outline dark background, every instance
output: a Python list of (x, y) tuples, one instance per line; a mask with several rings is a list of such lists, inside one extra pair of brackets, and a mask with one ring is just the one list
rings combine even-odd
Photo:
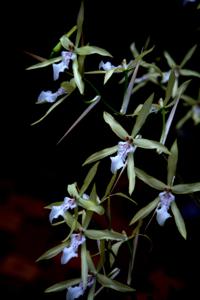
[[(52, 48), (57, 42), (60, 36), (71, 28), (75, 23), (80, 1), (58, 1), (45, 4), (41, 1), (28, 2), (24, 3), (20, 2), (5, 5), (3, 12), (4, 18), (1, 25), (1, 70), (2, 74), (1, 97), (1, 127), (0, 206), (0, 229), (1, 245), (0, 272), (3, 300), (15, 296), (25, 299), (64, 299), (62, 292), (55, 295), (46, 295), (42, 293), (46, 287), (71, 275), (70, 265), (61, 267), (57, 258), (47, 262), (35, 263), (36, 258), (62, 239), (62, 234), (48, 224), (48, 212), (42, 208), (49, 203), (62, 200), (66, 192), (67, 184), (79, 180), (85, 171), (80, 171), (81, 165), (88, 155), (101, 148), (107, 147), (116, 143), (115, 137), (110, 137), (102, 120), (102, 111), (108, 108), (102, 103), (58, 146), (58, 141), (87, 105), (79, 101), (77, 94), (58, 108), (41, 123), (34, 126), (29, 126), (46, 111), (48, 105), (40, 106), (35, 105), (39, 91), (52, 87), (52, 73), (48, 70), (27, 71), (24, 69), (37, 62), (23, 51), (27, 51), (48, 58)], [(199, 70), (199, 48), (200, 13), (196, 9), (196, 2), (183, 5), (183, 1), (129, 1), (99, 1), (85, 0), (85, 38), (89, 43), (106, 49), (113, 54), (113, 64), (120, 64), (123, 58), (131, 59), (129, 47), (134, 40), (138, 49), (142, 48), (147, 38), (150, 37), (150, 43), (155, 46), (155, 56), (160, 57), (164, 50), (168, 51), (176, 61), (180, 62), (184, 55), (194, 44), (198, 44), (198, 48), (190, 64), (191, 69)], [(179, 299), (193, 298), (198, 291), (198, 284), (194, 275), (199, 265), (198, 231), (199, 225), (198, 194), (189, 203), (188, 197), (184, 197), (186, 204), (182, 208), (189, 233), (188, 241), (184, 241), (179, 236), (172, 222), (162, 230), (152, 227), (151, 236), (154, 244), (153, 251), (149, 251), (148, 245), (141, 243), (141, 251), (135, 271), (135, 284), (138, 289), (137, 299)], [(198, 143), (199, 127), (194, 127), (190, 120), (178, 134), (180, 144), (184, 145), (180, 153), (179, 171), (185, 182), (199, 181), (199, 147)], [(116, 92), (108, 99), (115, 108), (119, 107), (121, 99)], [(197, 96), (199, 81), (196, 82), (190, 94)], [(102, 89), (102, 77), (96, 84)], [(93, 61), (98, 66), (99, 59)], [(83, 131), (88, 132), (87, 136), (83, 135)], [(149, 159), (144, 157), (144, 164)], [(147, 166), (151, 173), (151, 165)], [(152, 127), (154, 132), (157, 127)], [(163, 66), (167, 68), (163, 61)]]

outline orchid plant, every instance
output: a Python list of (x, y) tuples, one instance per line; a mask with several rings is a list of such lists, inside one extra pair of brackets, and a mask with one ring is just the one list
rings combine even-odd
[[(180, 128), (189, 117), (193, 118), (195, 125), (200, 124), (199, 100), (184, 94), (189, 85), (194, 77), (199, 80), (200, 74), (196, 71), (183, 68), (197, 49), (196, 45), (191, 48), (185, 56), (180, 64), (176, 64), (167, 51), (163, 52), (170, 70), (164, 71), (154, 62), (148, 62), (148, 54), (153, 51), (154, 47), (148, 49), (148, 42), (140, 53), (133, 42), (130, 48), (133, 57), (129, 62), (124, 58), (118, 66), (114, 66), (110, 60), (113, 56), (106, 50), (97, 46), (83, 45), (83, 34), (84, 6), (82, 2), (78, 15), (76, 25), (60, 38), (58, 44), (53, 48), (50, 59), (34, 56), (41, 61), (27, 69), (30, 70), (47, 67), (52, 67), (52, 78), (58, 84), (57, 92), (46, 90), (40, 91), (36, 103), (41, 104), (45, 103), (50, 106), (45, 114), (31, 125), (38, 124), (46, 118), (50, 113), (76, 90), (82, 100), (85, 96), (88, 83), (93, 89), (93, 98), (88, 101), (88, 107), (72, 125), (63, 138), (67, 136), (98, 102), (103, 101), (101, 94), (93, 85), (90, 79), (91, 74), (97, 76), (104, 74), (103, 87), (117, 74), (121, 76), (120, 85), (124, 84), (124, 94), (119, 112), (115, 109), (109, 110), (113, 105), (106, 103), (108, 111), (102, 111), (102, 119), (111, 129), (117, 137), (115, 144), (89, 155), (83, 163), (83, 167), (89, 164), (93, 164), (87, 173), (82, 184), (75, 182), (68, 184), (67, 189), (68, 195), (64, 195), (64, 200), (51, 203), (44, 208), (50, 209), (49, 220), (53, 226), (66, 225), (66, 236), (59, 245), (48, 250), (38, 258), (38, 261), (61, 255), (60, 262), (65, 265), (71, 260), (80, 258), (80, 276), (57, 283), (46, 289), (46, 293), (67, 290), (66, 300), (74, 300), (86, 294), (88, 300), (92, 300), (104, 289), (113, 289), (119, 292), (133, 293), (135, 289), (131, 276), (134, 266), (135, 253), (137, 246), (136, 241), (138, 234), (142, 234), (142, 224), (154, 210), (158, 226), (167, 226), (166, 221), (173, 214), (175, 222), (179, 232), (183, 238), (187, 239), (187, 228), (178, 206), (179, 198), (175, 199), (175, 195), (192, 193), (200, 191), (200, 182), (191, 183), (175, 182), (178, 157), (178, 142), (177, 137), (171, 146), (167, 139), (172, 127), (176, 126)], [(130, 230), (125, 230), (122, 223), (120, 233), (112, 228), (112, 211), (110, 207), (111, 198), (120, 197), (134, 206), (134, 212), (137, 203), (133, 200), (135, 188), (140, 180), (159, 192), (158, 196), (153, 201), (146, 199), (146, 206), (138, 210), (129, 221)], [(155, 159), (157, 155), (167, 161), (167, 179), (166, 183), (149, 175), (146, 171), (137, 167), (136, 150), (139, 152), (141, 148), (154, 151)], [(121, 270), (117, 265), (118, 252), (122, 245), (128, 247), (130, 251), (130, 262), (127, 266), (127, 281), (123, 282), (115, 279), (119, 275)], [(148, 82), (160, 86), (160, 95), (153, 93), (145, 99), (141, 99), (139, 105), (132, 103), (135, 112), (128, 111), (132, 97), (140, 88), (144, 89)], [(159, 111), (162, 116), (162, 125), (157, 127), (160, 137), (157, 141), (147, 136), (142, 137), (142, 128), (148, 124), (149, 115), (153, 119)], [(109, 156), (110, 168), (106, 171), (111, 176), (110, 181), (106, 183), (106, 189), (97, 193), (99, 183), (96, 175), (99, 171), (99, 163), (103, 164)], [(87, 57), (94, 54), (105, 57), (106, 59), (99, 58), (99, 63), (95, 70), (86, 70), (85, 63)], [(175, 118), (178, 107), (184, 102), (192, 109), (175, 125)], [(120, 179), (125, 169), (127, 169), (127, 194), (121, 191), (115, 192), (116, 185), (120, 188)], [(108, 227), (104, 229), (97, 227), (93, 221), (97, 215), (101, 218), (109, 218)], [(138, 76), (138, 69), (148, 70), (142, 76)], [(59, 82), (61, 73), (66, 76), (66, 80)], [(190, 80), (183, 82), (181, 76), (187, 76)], [(125, 126), (120, 125), (121, 120)], [(75, 33), (75, 38), (71, 39)], [(102, 181), (104, 177), (102, 173)]]

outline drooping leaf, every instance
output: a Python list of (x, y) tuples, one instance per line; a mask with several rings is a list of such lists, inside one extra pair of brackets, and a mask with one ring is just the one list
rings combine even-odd
[(133, 128), (131, 135), (134, 138), (138, 133), (145, 122), (147, 117), (149, 114), (152, 104), (154, 96), (154, 94), (151, 94), (145, 102), (142, 107), (138, 114), (137, 119), (136, 117), (136, 122)]
[(122, 241), (120, 240), (125, 240), (128, 238), (125, 235), (114, 231), (108, 230), (98, 230), (88, 229), (84, 231), (85, 236), (86, 236), (91, 239), (98, 240), (106, 239), (107, 240), (117, 240)]
[(107, 156), (109, 156), (116, 152), (118, 148), (117, 144), (116, 146), (110, 147), (97, 152), (88, 157), (84, 163), (82, 164), (85, 165), (86, 165), (86, 164), (94, 162), (104, 158)]
[(174, 200), (171, 204), (171, 209), (174, 216), (175, 222), (178, 229), (180, 233), (183, 237), (185, 240), (187, 236), (187, 233), (185, 223), (183, 218)]
[(45, 67), (51, 65), (60, 61), (61, 61), (62, 57), (60, 55), (59, 57), (53, 58), (46, 60), (43, 61), (39, 63), (33, 65), (27, 68), (26, 70), (31, 70)]
[(200, 191), (200, 182), (196, 182), (196, 183), (183, 184), (179, 184), (175, 185), (171, 188), (172, 192), (176, 194), (186, 194)]
[(135, 140), (134, 138), (134, 144), (139, 147), (146, 149), (156, 149), (167, 154), (170, 154), (170, 152), (164, 145), (159, 142), (147, 139), (140, 138), (136, 138)]
[(143, 219), (151, 213), (157, 206), (160, 200), (158, 196), (156, 199), (155, 199), (147, 205), (138, 211), (134, 216), (130, 222), (130, 226), (131, 225), (135, 223), (141, 219)]
[(109, 124), (109, 125), (113, 131), (120, 139), (124, 140), (130, 135), (127, 132), (109, 113), (105, 112), (103, 114), (104, 119), (107, 124)]
[(170, 150), (170, 154), (171, 153), (168, 158), (168, 163), (167, 170), (168, 168), (167, 181), (167, 185), (171, 186), (173, 184), (174, 176), (175, 178), (177, 164), (178, 158), (178, 152), (177, 141), (176, 139), (172, 146)]
[(144, 171), (140, 169), (135, 167), (136, 176), (141, 180), (150, 186), (158, 190), (163, 190), (167, 187), (166, 184), (155, 178), (151, 176)]
[(112, 55), (106, 50), (102, 48), (94, 46), (82, 46), (84, 47), (76, 48), (76, 53), (79, 55), (84, 55), (99, 54), (99, 55), (112, 57)]
[(50, 259), (60, 253), (64, 248), (65, 246), (66, 248), (66, 244), (61, 244), (59, 245), (58, 245), (48, 250), (39, 257), (36, 261), (36, 262), (46, 259)]
[(134, 160), (133, 153), (129, 153), (128, 155), (127, 164), (127, 172), (129, 183), (129, 194), (130, 196), (133, 192), (135, 187), (135, 177)]
[(104, 287), (110, 288), (116, 290), (116, 291), (125, 292), (131, 292), (135, 291), (135, 289), (118, 281), (112, 279), (102, 274), (97, 274), (97, 281)]
[(71, 286), (79, 284), (81, 282), (81, 278), (74, 278), (76, 279), (71, 279), (57, 283), (51, 286), (45, 290), (45, 293), (56, 292), (64, 290)]
[(98, 161), (89, 171), (84, 181), (83, 185), (80, 190), (80, 195), (82, 195), (87, 189), (90, 184), (94, 178), (96, 174), (99, 163)]

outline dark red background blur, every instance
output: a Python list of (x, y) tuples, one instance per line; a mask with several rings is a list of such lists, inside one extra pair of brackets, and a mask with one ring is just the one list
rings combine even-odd
[[(0, 236), (1, 240), (0, 261), (1, 300), (16, 297), (22, 299), (65, 299), (65, 292), (49, 295), (43, 293), (44, 289), (52, 284), (65, 279), (76, 273), (76, 265), (72, 263), (66, 266), (60, 266), (59, 256), (52, 260), (36, 263), (35, 261), (42, 253), (62, 240), (63, 232), (49, 225), (48, 212), (42, 207), (54, 201), (61, 201), (66, 193), (67, 184), (79, 180), (86, 171), (80, 171), (81, 165), (88, 155), (101, 148), (111, 146), (117, 139), (102, 131), (102, 111), (108, 108), (101, 104), (60, 145), (55, 144), (61, 137), (73, 122), (86, 107), (84, 103), (79, 102), (78, 95), (56, 109), (51, 115), (38, 125), (30, 126), (30, 124), (42, 115), (48, 108), (34, 105), (41, 89), (52, 89), (52, 74), (47, 70), (28, 71), (24, 69), (37, 62), (25, 53), (25, 50), (47, 58), (52, 48), (57, 42), (61, 35), (70, 29), (75, 23), (80, 1), (59, 1), (44, 4), (38, 1), (8, 3), (3, 10), (4, 18), (1, 25), (1, 81), (1, 127), (0, 202)], [(178, 63), (193, 44), (198, 44), (198, 48), (191, 63), (191, 68), (200, 71), (199, 62), (199, 45), (200, 15), (195, 2), (184, 5), (182, 1), (133, 1), (127, 0), (121, 1), (85, 0), (85, 37), (89, 43), (106, 49), (113, 54), (113, 64), (120, 64), (124, 57), (131, 58), (129, 47), (134, 40), (139, 50), (143, 46), (148, 36), (155, 47), (156, 56), (160, 56), (166, 49)], [(197, 299), (199, 292), (198, 286), (199, 268), (199, 234), (200, 216), (198, 203), (199, 193), (193, 199), (183, 197), (182, 212), (186, 221), (189, 234), (187, 241), (182, 240), (171, 221), (162, 230), (153, 224), (150, 232), (153, 243), (152, 250), (147, 242), (139, 241), (138, 256), (134, 273), (136, 293), (132, 299), (142, 300)], [(179, 171), (185, 182), (200, 181), (199, 170), (199, 125), (195, 128), (190, 120), (178, 134), (180, 144), (184, 145), (180, 153)], [(116, 211), (116, 227), (125, 221), (118, 207)], [(109, 100), (113, 106), (118, 107), (119, 101), (116, 93)], [(151, 166), (143, 157), (144, 162), (151, 173)], [(194, 88), (193, 97), (197, 96), (198, 90)], [(125, 299), (125, 295), (120, 295), (121, 299)], [(83, 136), (83, 131), (88, 134)], [(123, 258), (119, 264), (123, 264)]]

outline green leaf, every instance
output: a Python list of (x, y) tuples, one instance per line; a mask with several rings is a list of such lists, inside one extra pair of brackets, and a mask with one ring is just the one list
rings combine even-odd
[(177, 141), (176, 139), (172, 146), (170, 150), (171, 153), (168, 158), (168, 163), (167, 170), (168, 168), (167, 181), (167, 185), (171, 186), (173, 183), (176, 172), (177, 163), (178, 159), (178, 152)]
[(103, 114), (104, 119), (107, 124), (109, 124), (109, 125), (113, 131), (120, 139), (124, 140), (130, 135), (127, 132), (109, 113), (105, 112)]
[(155, 199), (147, 205), (141, 209), (135, 214), (130, 223), (130, 225), (134, 224), (135, 223), (141, 219), (143, 219), (151, 213), (157, 206), (160, 200), (158, 196), (156, 199)]
[(154, 96), (154, 94), (151, 94), (145, 102), (142, 107), (138, 114), (137, 119), (136, 117), (136, 122), (133, 128), (131, 135), (134, 138), (138, 133), (145, 122), (147, 117), (149, 114), (152, 104)]
[(37, 259), (36, 262), (46, 259), (50, 259), (60, 253), (64, 248), (65, 246), (66, 248), (66, 244), (62, 244), (58, 245), (48, 250)]
[(180, 64), (180, 68), (182, 68), (190, 59), (194, 53), (197, 47), (197, 45), (194, 45), (187, 53)]
[(149, 175), (144, 171), (140, 169), (135, 167), (136, 176), (141, 180), (150, 186), (158, 190), (163, 190), (167, 187), (166, 184), (155, 178)]
[(185, 240), (187, 236), (186, 226), (185, 228), (185, 226), (184, 219), (183, 219), (181, 214), (174, 200), (171, 204), (171, 209), (175, 219), (176, 227), (177, 225), (178, 230), (183, 237)]
[(108, 56), (112, 57), (112, 56), (107, 50), (94, 46), (84, 46), (79, 48), (78, 49), (77, 47), (75, 52), (79, 55), (85, 55), (98, 54), (104, 56)]
[(147, 139), (140, 138), (136, 138), (135, 140), (134, 138), (134, 145), (135, 145), (141, 148), (148, 149), (156, 149), (161, 151), (167, 154), (170, 154), (170, 152), (164, 145), (159, 142)]
[(122, 241), (120, 240), (125, 240), (128, 238), (125, 235), (114, 231), (107, 230), (98, 230), (88, 229), (84, 231), (85, 236), (86, 236), (90, 239), (96, 240), (100, 240), (104, 239), (109, 240), (117, 240)]
[(91, 211), (95, 212), (100, 215), (104, 214), (104, 208), (98, 204), (95, 204), (93, 201), (89, 200), (83, 199), (79, 197), (78, 201), (77, 199), (78, 205), (79, 205), (85, 209)]
[(131, 198), (123, 193), (119, 192), (109, 195), (110, 197), (117, 196), (124, 198), (134, 203), (135, 204), (137, 204), (136, 201), (135, 201)]
[(164, 55), (170, 68), (173, 69), (176, 65), (175, 61), (174, 61), (168, 52), (164, 51)]
[(86, 288), (87, 284), (88, 275), (88, 271), (87, 254), (86, 243), (84, 242), (81, 246), (81, 276), (83, 284), (83, 287)]
[(128, 155), (127, 162), (127, 172), (129, 183), (129, 194), (130, 196), (133, 192), (135, 187), (135, 177), (134, 160), (133, 153), (129, 153)]
[(60, 61), (61, 61), (62, 57), (60, 55), (59, 57), (48, 59), (50, 60), (46, 60), (39, 63), (33, 65), (27, 68), (26, 70), (31, 70), (45, 67), (51, 65)]
[(196, 182), (196, 183), (183, 184), (179, 184), (175, 185), (171, 188), (172, 192), (176, 194), (186, 194), (200, 191), (200, 182)]
[(84, 163), (82, 164), (85, 165), (86, 165), (86, 164), (94, 162), (104, 158), (107, 156), (109, 156), (116, 152), (118, 148), (117, 144), (116, 146), (110, 147), (97, 152), (88, 157)]
[(164, 102), (163, 100), (163, 105), (166, 106), (168, 102), (172, 95), (174, 86), (175, 80), (176, 79), (174, 70), (171, 70), (169, 79), (166, 90), (165, 97)]
[(67, 211), (67, 213), (66, 211), (64, 217), (67, 224), (70, 228), (74, 228), (74, 230), (80, 230), (82, 226), (81, 225), (74, 217), (72, 214)]
[(200, 73), (192, 70), (186, 69), (181, 69), (180, 72), (181, 75), (184, 76), (193, 76), (199, 78), (200, 78)]
[(115, 257), (113, 256), (114, 255), (110, 255), (110, 261), (111, 267), (112, 267), (115, 261), (115, 258), (116, 256), (117, 258), (118, 253), (120, 248), (123, 243), (123, 241), (118, 241), (120, 242), (117, 242), (111, 246), (112, 252), (113, 252), (115, 256)]
[(70, 196), (76, 199), (78, 199), (80, 196), (77, 190), (77, 183), (76, 182), (72, 184), (70, 184), (67, 186), (67, 190)]
[(84, 92), (84, 82), (82, 80), (81, 74), (79, 72), (79, 68), (77, 59), (76, 57), (73, 61), (72, 66), (74, 77), (75, 82), (81, 94), (85, 93)]
[(81, 278), (75, 278), (77, 279), (72, 279), (60, 282), (55, 284), (51, 286), (45, 290), (45, 293), (56, 292), (64, 290), (71, 286), (79, 284), (81, 282)]
[(83, 185), (80, 190), (80, 195), (82, 195), (87, 189), (90, 184), (94, 178), (96, 174), (99, 163), (98, 161), (89, 171), (84, 181)]
[(70, 49), (70, 52), (73, 48), (74, 50), (74, 45), (71, 41), (66, 34), (64, 35), (60, 38), (61, 45), (64, 46), (62, 47), (69, 51)]
[(95, 284), (93, 284), (88, 293), (87, 300), (93, 300), (95, 296), (96, 283), (96, 279), (94, 283)]
[(107, 71), (106, 72), (104, 78), (104, 84), (106, 84), (106, 83), (110, 78), (115, 71), (115, 68), (114, 68), (112, 69), (111, 69)]
[(110, 288), (113, 289), (117, 291), (124, 292), (132, 292), (136, 290), (134, 289), (129, 286), (117, 281), (110, 278), (102, 274), (97, 274), (97, 278), (96, 276), (98, 282), (104, 287)]
[(110, 193), (112, 189), (115, 182), (117, 176), (117, 172), (112, 175), (114, 176), (112, 176), (110, 181), (106, 189), (106, 191), (102, 199), (102, 200), (106, 198)]
[(83, 23), (84, 19), (84, 4), (82, 0), (81, 4), (77, 19), (77, 32), (75, 44), (76, 46), (77, 47), (80, 41), (81, 36), (82, 32)]
[(87, 261), (90, 272), (94, 274), (94, 276), (97, 272), (97, 271), (94, 264), (89, 251), (87, 251), (86, 255), (87, 253)]

